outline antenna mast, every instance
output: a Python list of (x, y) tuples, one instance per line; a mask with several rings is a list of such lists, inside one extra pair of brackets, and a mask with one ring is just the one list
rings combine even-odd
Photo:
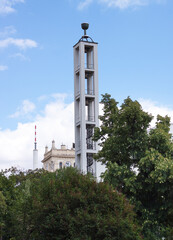
[(35, 140), (34, 144), (33, 157), (33, 170), (37, 169), (38, 167), (38, 154), (37, 145), (36, 130), (37, 128), (35, 124)]
[(35, 144), (35, 150), (37, 150), (37, 146), (36, 135), (36, 124), (35, 127), (35, 141), (34, 146)]

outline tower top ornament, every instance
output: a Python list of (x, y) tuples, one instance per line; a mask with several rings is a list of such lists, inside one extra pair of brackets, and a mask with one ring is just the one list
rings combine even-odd
[(81, 27), (84, 31), (84, 37), (88, 37), (86, 33), (86, 31), (89, 27), (89, 24), (87, 23), (83, 23), (82, 22)]
[(79, 42), (82, 41), (93, 42), (94, 43), (93, 39), (87, 35), (86, 31), (89, 27), (89, 23), (83, 23), (82, 22), (81, 27), (84, 31), (84, 34), (79, 41)]

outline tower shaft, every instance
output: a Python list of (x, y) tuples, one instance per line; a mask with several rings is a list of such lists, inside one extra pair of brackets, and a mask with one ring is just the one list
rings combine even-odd
[(37, 169), (38, 167), (38, 151), (39, 150), (35, 149), (33, 151), (33, 170)]
[(98, 117), (99, 112), (98, 95), (98, 67), (97, 48), (98, 44), (92, 41), (90, 42), (85, 39), (81, 38), (77, 44), (73, 47), (74, 49), (74, 94), (75, 116), (75, 159), (77, 168), (84, 173), (91, 172), (96, 178), (97, 174), (97, 166), (95, 161), (93, 158), (93, 154), (98, 152), (98, 144), (93, 141), (92, 139), (94, 131), (94, 128), (99, 126)]

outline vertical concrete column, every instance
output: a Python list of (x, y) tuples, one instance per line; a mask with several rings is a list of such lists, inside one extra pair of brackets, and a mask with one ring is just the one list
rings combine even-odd
[[(90, 137), (89, 134), (89, 130), (99, 126), (98, 115), (98, 74), (97, 51), (97, 43), (93, 42), (88, 36), (83, 36), (78, 43), (74, 45), (74, 91), (75, 121), (75, 158), (77, 168), (82, 172), (87, 173), (87, 171), (91, 171), (94, 176), (97, 176), (97, 165), (93, 158), (93, 154), (97, 153), (98, 148), (96, 143), (96, 148), (92, 146), (92, 139), (88, 139), (88, 146), (87, 148), (86, 138), (92, 138), (92, 132)], [(80, 90), (78, 95), (76, 94), (77, 90), (78, 87)], [(90, 117), (86, 119), (86, 113)], [(87, 88), (88, 92), (85, 92), (85, 88)], [(78, 143), (80, 140), (80, 145), (78, 148)], [(78, 69), (77, 65), (81, 66)]]

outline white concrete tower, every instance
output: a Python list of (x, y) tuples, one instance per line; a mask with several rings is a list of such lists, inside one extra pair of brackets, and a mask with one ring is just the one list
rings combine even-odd
[(97, 164), (93, 158), (93, 154), (98, 152), (98, 144), (92, 141), (92, 137), (94, 132), (94, 128), (99, 126), (98, 116), (99, 112), (98, 93), (98, 70), (97, 43), (93, 41), (90, 37), (86, 35), (86, 31), (90, 24), (86, 23), (81, 24), (84, 34), (78, 42), (73, 46), (74, 52), (74, 94), (75, 116), (75, 161), (76, 167), (80, 170), (85, 173), (90, 172), (96, 177), (98, 176), (97, 171)]
[(36, 124), (35, 127), (35, 140), (34, 144), (33, 157), (33, 170), (37, 169), (38, 167), (38, 152), (37, 148), (36, 133)]

